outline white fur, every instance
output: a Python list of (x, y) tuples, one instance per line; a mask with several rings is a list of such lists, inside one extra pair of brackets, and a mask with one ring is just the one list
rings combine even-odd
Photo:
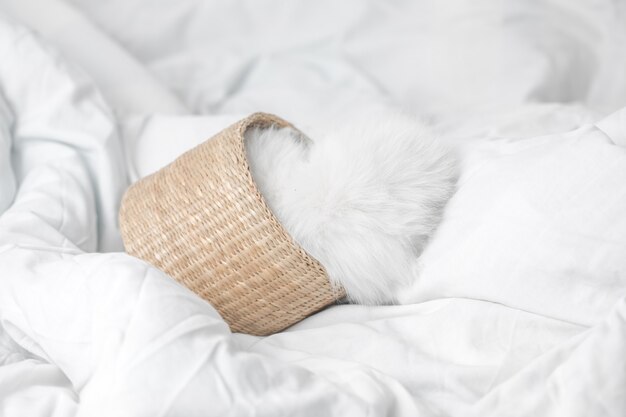
[(456, 179), (454, 158), (435, 140), (431, 131), (426, 126), (406, 116), (393, 113), (353, 119), (311, 140), (300, 135), (292, 129), (253, 129), (247, 132), (246, 141), (251, 170), (260, 191), (279, 220), (295, 240), (309, 253), (324, 265), (332, 282), (344, 286), (350, 301), (366, 304), (394, 303), (394, 293), (412, 280), (412, 268), (428, 239), (440, 221), (443, 207), (453, 192)]

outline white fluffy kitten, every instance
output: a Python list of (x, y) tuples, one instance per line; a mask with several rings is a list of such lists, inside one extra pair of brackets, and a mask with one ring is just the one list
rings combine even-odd
[(365, 304), (395, 303), (395, 293), (413, 279), (412, 268), (428, 239), (440, 221), (444, 205), (453, 192), (456, 179), (455, 160), (435, 139), (432, 132), (424, 125), (409, 117), (397, 114), (385, 114), (378, 116), (352, 119), (309, 140), (292, 129), (251, 129), (246, 134), (246, 145), (252, 173), (260, 191), (275, 215), (294, 239), (309, 253), (324, 265), (332, 282), (343, 286), (350, 301)]

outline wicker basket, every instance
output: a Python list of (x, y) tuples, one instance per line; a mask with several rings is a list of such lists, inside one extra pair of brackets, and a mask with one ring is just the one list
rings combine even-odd
[(284, 329), (343, 297), (344, 291), (331, 285), (323, 266), (295, 243), (271, 212), (255, 185), (248, 166), (244, 144), (244, 131), (253, 126), (292, 126), (274, 115), (256, 113), (236, 123), (202, 144), (184, 154), (169, 165), (132, 185), (123, 198), (120, 213), (120, 227), (127, 252), (158, 267), (211, 303), (228, 323), (233, 331), (259, 335), (267, 335)]

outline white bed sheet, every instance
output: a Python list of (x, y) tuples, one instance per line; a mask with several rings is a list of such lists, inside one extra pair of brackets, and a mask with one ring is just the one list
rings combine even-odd
[[(525, 137), (572, 129), (626, 105), (624, 42), (624, 4), (617, 1), (480, 2), (453, 2), (440, 6), (425, 3), (295, 2), (288, 6), (250, 2), (72, 1), (1, 0), (2, 10), (40, 32), (43, 41), (9, 20), (0, 20), (0, 91), (0, 299), (0, 415), (205, 416), (209, 415), (570, 416), (624, 416), (626, 379), (626, 303), (619, 297), (592, 321), (581, 320), (574, 310), (557, 319), (505, 305), (500, 298), (442, 298), (396, 307), (337, 306), (309, 318), (285, 332), (265, 338), (231, 334), (214, 309), (158, 271), (122, 253), (96, 253), (122, 249), (115, 221), (120, 197), (129, 180), (147, 174), (242, 114), (255, 110), (273, 111), (314, 132), (318, 124), (349, 106), (382, 104), (402, 107), (431, 118), (451, 142), (465, 144), (470, 138)], [(612, 142), (624, 145), (626, 115), (622, 111), (597, 123)], [(52, 45), (83, 70), (77, 70), (45, 45)], [(91, 86), (92, 77), (107, 101)]]

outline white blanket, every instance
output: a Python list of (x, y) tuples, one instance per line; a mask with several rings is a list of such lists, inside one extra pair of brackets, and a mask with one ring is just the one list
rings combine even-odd
[[(626, 253), (626, 222), (618, 215), (626, 209), (626, 109), (626, 55), (626, 11), (621, 1), (576, 1), (449, 3), (310, 2), (278, 3), (122, 0), (116, 1), (0, 0), (0, 55), (0, 416), (363, 416), (624, 416), (626, 407), (626, 265), (618, 253)], [(242, 115), (256, 110), (271, 111), (294, 121), (313, 136), (321, 121), (356, 104), (400, 106), (430, 118), (459, 150), (463, 163), (462, 180), (442, 225), (423, 257), (421, 279), (404, 293), (405, 305), (373, 307), (347, 305), (332, 307), (279, 334), (263, 338), (232, 333), (212, 307), (156, 269), (123, 253), (116, 220), (119, 200), (129, 181), (147, 174)], [(39, 31), (39, 38), (23, 25)]]

